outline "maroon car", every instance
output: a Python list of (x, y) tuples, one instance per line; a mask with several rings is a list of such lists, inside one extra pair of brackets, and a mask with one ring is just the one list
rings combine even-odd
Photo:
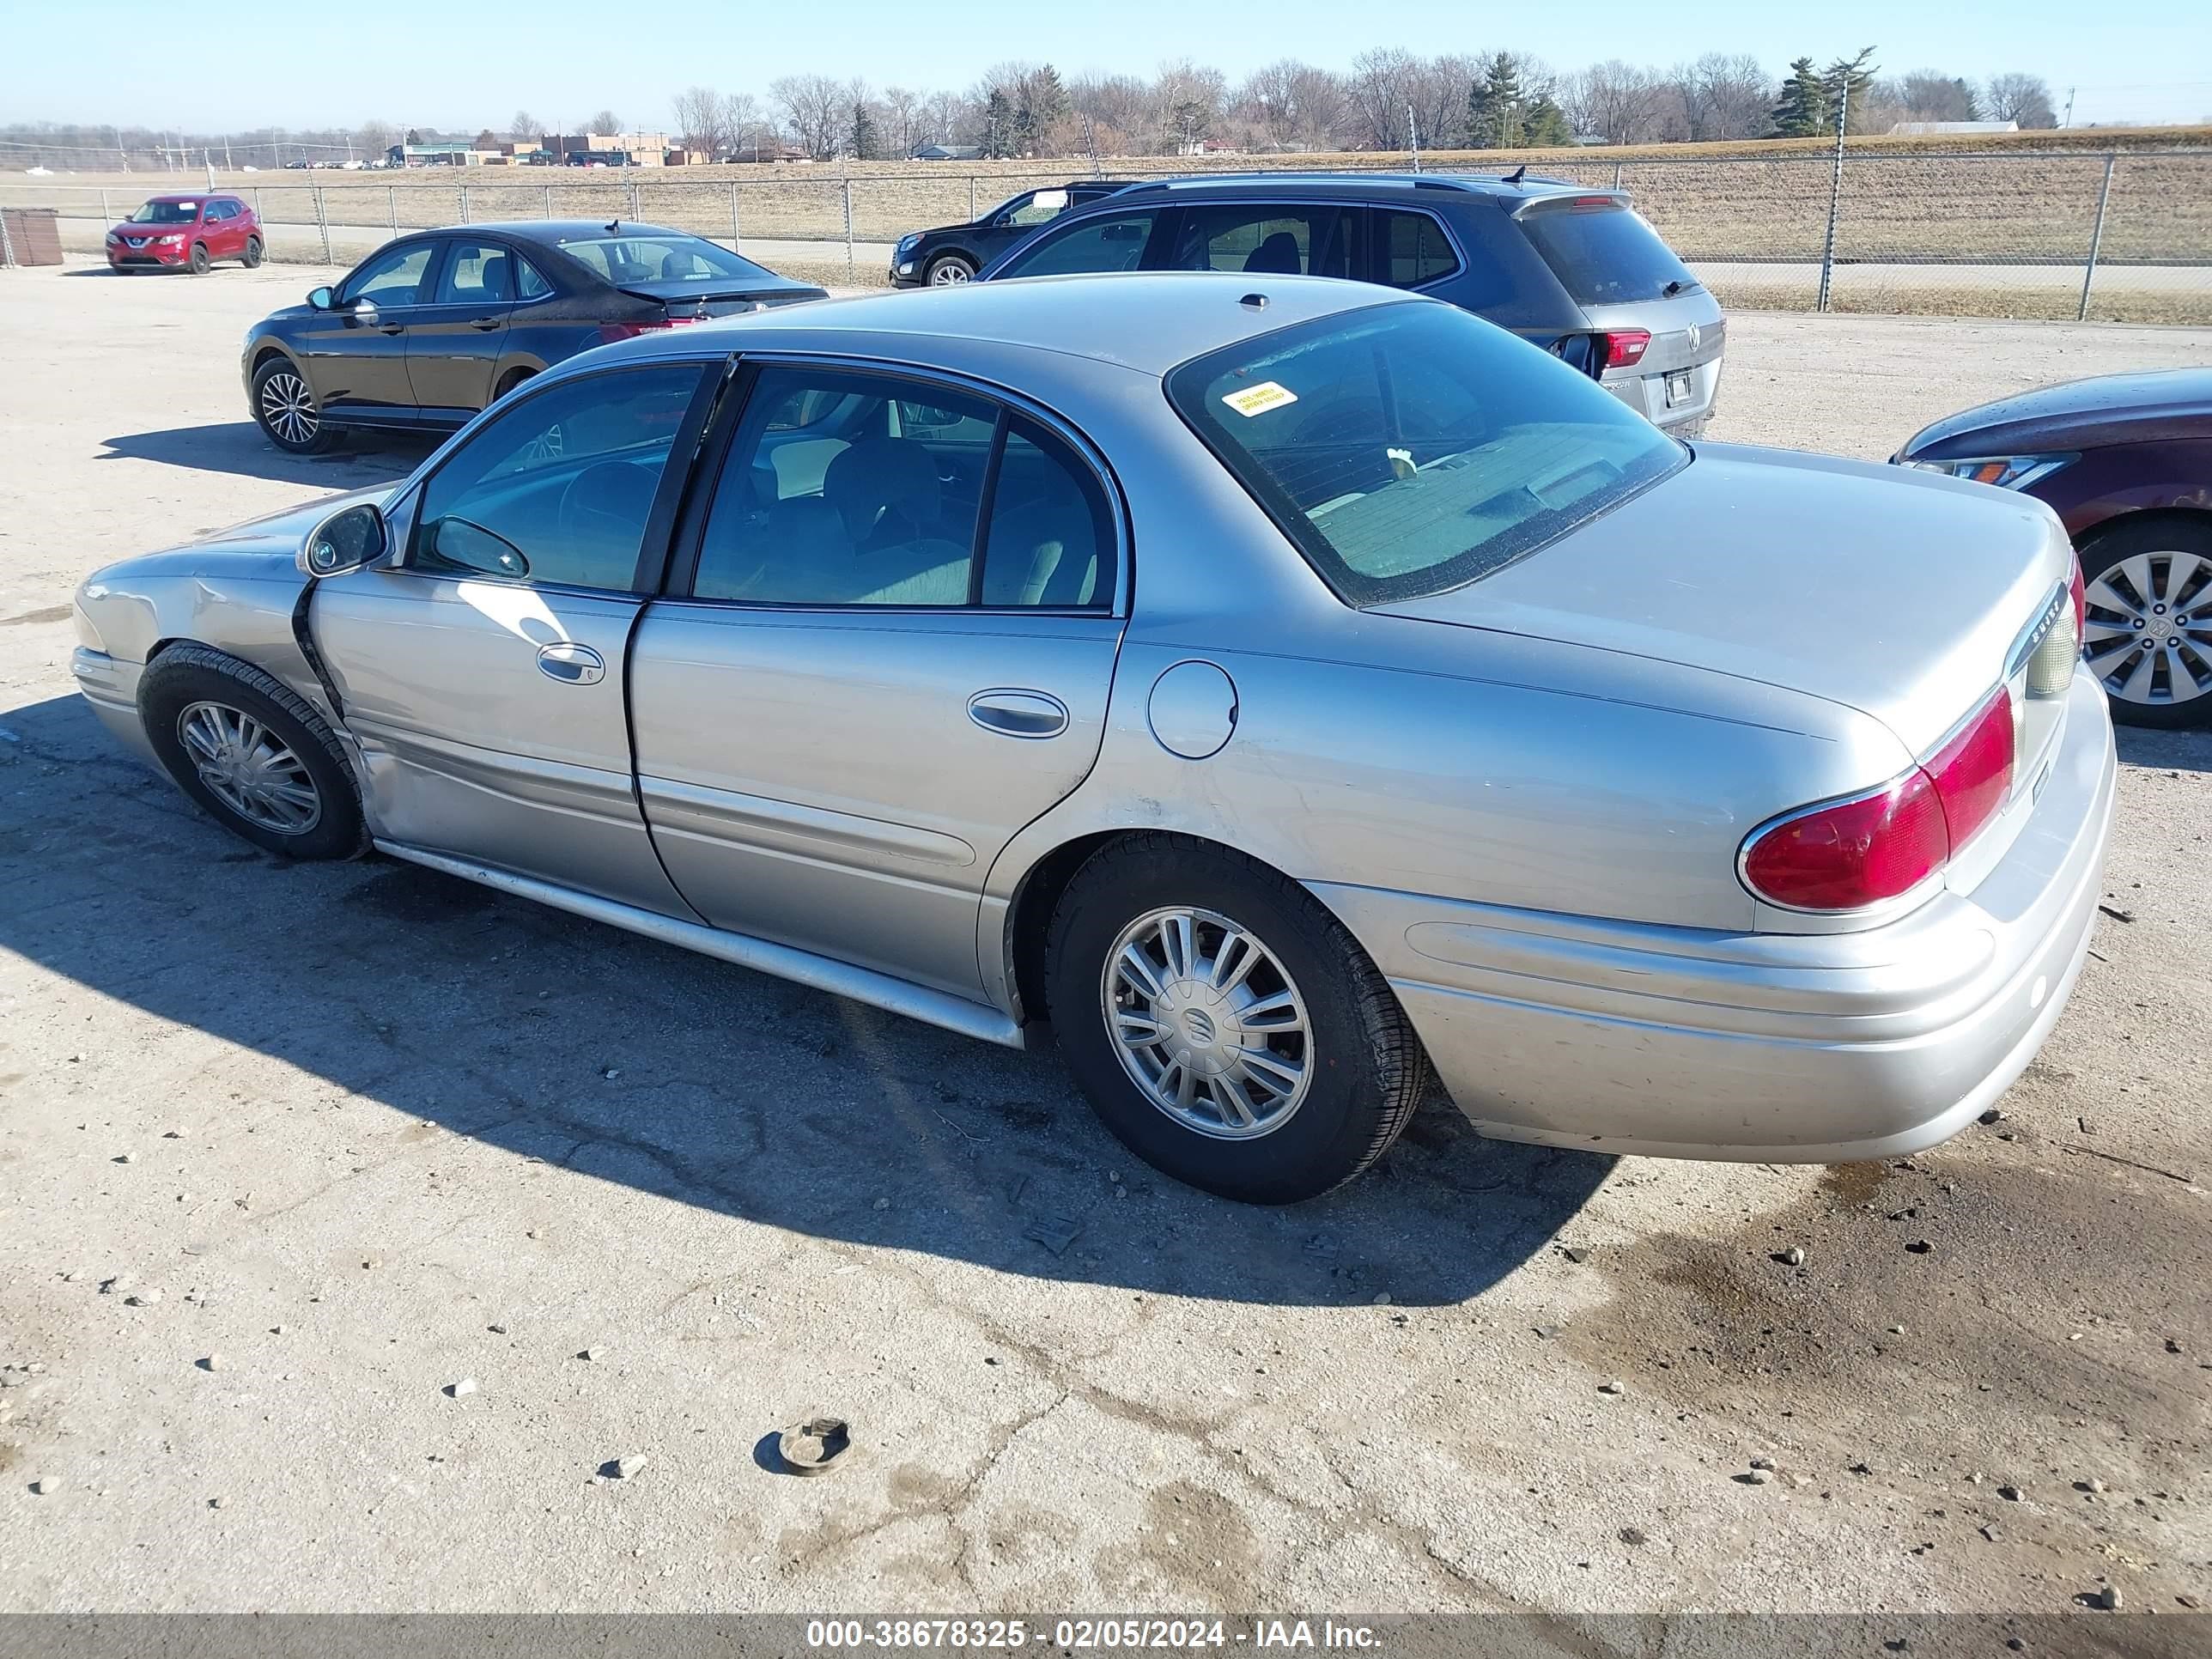
[(2075, 543), (2087, 586), (2083, 656), (2107, 688), (2115, 719), (2139, 725), (2171, 727), (2212, 725), (2212, 370), (2194, 368), (2105, 376), (2052, 386), (1972, 408), (1936, 422), (1913, 436), (1893, 459), (1897, 463), (2022, 491), (2046, 502), (2058, 514)]
[(149, 268), (184, 269), (203, 275), (216, 259), (237, 259), (249, 269), (261, 264), (264, 246), (262, 228), (252, 206), (239, 196), (219, 192), (185, 193), (152, 197), (106, 234), (105, 251), (110, 268), (118, 271)]

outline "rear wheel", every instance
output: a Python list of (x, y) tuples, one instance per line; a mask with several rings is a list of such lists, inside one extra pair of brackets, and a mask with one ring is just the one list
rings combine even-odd
[(299, 370), (287, 359), (273, 356), (257, 371), (252, 382), (252, 407), (256, 422), (272, 443), (290, 454), (307, 455), (325, 453), (337, 441), (339, 429), (325, 425), (313, 392)]
[(931, 262), (927, 270), (927, 281), (930, 286), (963, 285), (974, 279), (977, 269), (970, 260), (959, 254), (941, 255)]
[(1138, 1156), (1174, 1178), (1227, 1198), (1279, 1205), (1316, 1196), (1361, 1173), (1391, 1145), (1413, 1115), (1429, 1077), (1426, 1057), (1391, 990), (1350, 933), (1298, 884), (1241, 854), (1168, 836), (1146, 835), (1113, 844), (1093, 856), (1070, 882), (1054, 917), (1049, 940), (1048, 998), (1054, 1028), (1072, 1072), (1105, 1125)]
[(206, 274), (211, 267), (212, 260), (205, 244), (195, 241), (191, 249), (188, 259), (189, 268), (192, 274), (198, 276)]
[(262, 264), (264, 257), (264, 246), (258, 234), (248, 236), (242, 256), (242, 263), (246, 269), (256, 269)]
[(335, 736), (313, 708), (266, 672), (206, 647), (182, 644), (159, 655), (142, 679), (138, 702), (149, 740), (167, 771), (182, 789), (227, 829), (265, 850), (295, 860), (354, 858), (368, 848), (357, 787)]
[(2136, 522), (2123, 522), (2091, 541), (2080, 553), (2087, 600), (2083, 647), (2084, 659), (2106, 688), (2114, 719), (2124, 723), (2168, 729), (2212, 726), (2212, 525), (2183, 519), (2147, 516)]

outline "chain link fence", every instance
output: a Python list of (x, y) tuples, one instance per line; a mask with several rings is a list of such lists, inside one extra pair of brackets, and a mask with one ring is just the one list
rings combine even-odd
[[(1764, 158), (1547, 161), (1541, 174), (1592, 188), (1624, 190), (1724, 304), (1738, 307), (2212, 324), (2212, 149), (2069, 150), (2040, 154), (1794, 155)], [(963, 173), (917, 163), (892, 173), (844, 174), (824, 168), (641, 169), (619, 176), (572, 169), (421, 171), (383, 180), (239, 182), (228, 186), (256, 204), (273, 258), (348, 264), (403, 231), (464, 222), (555, 217), (641, 220), (708, 236), (790, 275), (838, 285), (882, 283), (895, 240), (910, 230), (972, 219), (1015, 191), (1086, 172), (1087, 163), (1059, 161)], [(0, 185), (0, 202), (58, 210), (66, 245), (94, 251), (106, 226), (136, 208), (148, 185), (117, 182)], [(1157, 159), (1112, 164), (1109, 177), (1176, 176), (1189, 165)]]

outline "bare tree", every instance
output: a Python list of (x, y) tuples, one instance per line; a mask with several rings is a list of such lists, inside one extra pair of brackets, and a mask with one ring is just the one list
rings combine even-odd
[(353, 131), (354, 138), (362, 147), (380, 156), (398, 140), (398, 129), (392, 122), (372, 118), (359, 123)]
[(1123, 154), (1146, 148), (1147, 137), (1163, 126), (1152, 87), (1132, 76), (1079, 76), (1068, 87), (1075, 114), (1091, 121), (1093, 138), (1101, 149)]
[(1653, 142), (1660, 136), (1667, 105), (1662, 82), (1653, 71), (1615, 59), (1595, 64), (1562, 82), (1563, 105), (1579, 133), (1594, 136), (1607, 144), (1621, 145)]
[(2022, 129), (2050, 129), (2057, 126), (2057, 118), (2049, 87), (2042, 78), (2021, 71), (1992, 76), (1986, 84), (1980, 101), (1990, 119), (2015, 121)]
[(1965, 77), (1948, 76), (1938, 70), (1923, 70), (1905, 73), (1893, 86), (1884, 83), (1883, 89), (1893, 93), (1895, 104), (1904, 112), (1904, 118), (1927, 121), (1969, 121), (1980, 118), (1978, 102), (1973, 87)]
[(1218, 70), (1183, 58), (1163, 61), (1152, 89), (1156, 109), (1165, 122), (1165, 137), (1171, 149), (1187, 149), (1210, 135), (1224, 111), (1229, 95), (1226, 78)]
[(544, 131), (534, 116), (526, 110), (519, 109), (510, 118), (507, 135), (509, 140), (518, 143), (538, 140), (544, 137)]
[(961, 95), (948, 89), (932, 93), (918, 112), (921, 126), (916, 141), (925, 143), (950, 143), (969, 123), (970, 112), (967, 103)]
[(603, 108), (592, 116), (586, 124), (585, 130), (587, 134), (607, 136), (621, 134), (625, 131), (622, 118), (611, 109)]
[(894, 155), (904, 159), (922, 139), (919, 136), (921, 108), (927, 94), (901, 87), (888, 87), (881, 98), (884, 111), (884, 131), (887, 144)]
[(711, 159), (727, 146), (728, 137), (725, 125), (725, 99), (713, 88), (694, 85), (677, 95), (671, 106), (679, 144), (687, 151), (698, 152)]
[(775, 148), (774, 124), (765, 118), (756, 98), (749, 93), (729, 94), (722, 100), (718, 125), (725, 154), (757, 161), (763, 149)]
[(1746, 139), (1765, 135), (1776, 95), (1773, 82), (1753, 56), (1714, 52), (1705, 54), (1692, 63), (1677, 68), (1670, 77), (1680, 100), (1687, 138), (1699, 142)]
[(1420, 144), (1424, 149), (1455, 147), (1462, 142), (1467, 122), (1469, 92), (1478, 72), (1474, 59), (1468, 57), (1446, 55), (1415, 64), (1407, 88)]
[(1400, 48), (1376, 48), (1353, 58), (1347, 91), (1353, 114), (1351, 134), (1355, 147), (1389, 150), (1407, 149), (1407, 115), (1419, 65), (1413, 55)]
[(1296, 132), (1295, 89), (1298, 78), (1309, 67), (1295, 60), (1284, 58), (1253, 72), (1237, 89), (1233, 106), (1236, 113), (1260, 133), (1269, 145), (1279, 149), (1290, 148)]
[(820, 73), (779, 77), (769, 88), (794, 141), (815, 160), (829, 160), (836, 156), (846, 116), (844, 85), (835, 78)]

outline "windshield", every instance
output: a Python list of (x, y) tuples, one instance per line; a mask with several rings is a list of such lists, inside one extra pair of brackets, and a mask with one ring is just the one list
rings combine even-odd
[(729, 277), (751, 282), (775, 280), (768, 270), (705, 240), (678, 233), (624, 234), (561, 239), (557, 246), (601, 278), (615, 284), (702, 281)]
[(149, 201), (130, 216), (129, 222), (148, 224), (184, 224), (197, 222), (200, 204), (196, 200), (186, 202)]
[(1578, 203), (1564, 208), (1537, 208), (1523, 214), (1520, 221), (1534, 245), (1573, 299), (1583, 304), (1624, 303), (1660, 299), (1700, 285), (1644, 219), (1608, 198), (1597, 197), (1598, 207)]
[(1274, 519), (1342, 599), (1359, 607), (1406, 600), (1467, 585), (1525, 556), (1677, 469), (1687, 453), (1588, 378), (1541, 351), (1457, 308), (1430, 301), (1382, 305), (1287, 328), (1196, 359), (1170, 374), (1166, 386), (1172, 404)]

